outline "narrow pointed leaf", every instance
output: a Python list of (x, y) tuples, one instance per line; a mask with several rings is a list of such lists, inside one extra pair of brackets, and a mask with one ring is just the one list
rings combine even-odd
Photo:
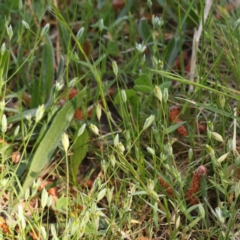
[(84, 159), (86, 156), (88, 148), (88, 139), (89, 141), (88, 132), (86, 128), (85, 128), (84, 132), (78, 137), (73, 147), (73, 154), (71, 157), (71, 162), (72, 176), (74, 180), (76, 180), (77, 172), (78, 174), (78, 169), (81, 163)]
[(70, 101), (65, 104), (62, 109), (58, 112), (54, 118), (52, 123), (39, 145), (32, 159), (29, 171), (25, 180), (22, 190), (22, 195), (25, 191), (33, 182), (39, 175), (44, 167), (51, 163), (52, 156), (58, 145), (62, 137), (62, 133), (66, 130), (70, 123), (73, 117), (75, 110), (79, 107), (87, 89), (85, 87), (79, 94)]

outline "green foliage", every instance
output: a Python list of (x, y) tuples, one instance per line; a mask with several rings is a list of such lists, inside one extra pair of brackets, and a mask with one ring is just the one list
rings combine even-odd
[(24, 182), (21, 196), (25, 191), (33, 182), (36, 178), (40, 174), (42, 169), (51, 163), (52, 156), (56, 149), (61, 139), (62, 134), (66, 130), (69, 125), (71, 121), (75, 111), (79, 106), (85, 94), (86, 88), (84, 88), (77, 96), (70, 101), (64, 106), (59, 111), (54, 118), (51, 125), (47, 131), (41, 142), (37, 148), (32, 158), (29, 170)]
[[(186, 238), (203, 239), (237, 239), (240, 235), (238, 230), (240, 186), (239, 182), (238, 123), (240, 119), (237, 106), (240, 101), (239, 78), (239, 8), (235, 6), (230, 10), (222, 3), (214, 2), (205, 22), (201, 19), (205, 16), (205, 1), (138, 1), (134, 0), (124, 1), (29, 1), (21, 5), (22, 1), (8, 0), (0, 3), (0, 38), (2, 46), (0, 54), (0, 194), (3, 204), (1, 226), (9, 225), (9, 235), (0, 232), (0, 239), (14, 239), (17, 231), (20, 238), (27, 239), (35, 232), (44, 239), (140, 239), (144, 237), (151, 239), (163, 238), (178, 239)], [(201, 36), (194, 59), (193, 44), (194, 29), (198, 28), (202, 24)], [(183, 137), (178, 129), (184, 126), (188, 135)], [(65, 146), (60, 143), (63, 132), (65, 137)], [(14, 33), (10, 40), (9, 34), (10, 24)], [(45, 26), (49, 26), (48, 32), (41, 36)], [(39, 104), (43, 112), (39, 114)], [(79, 132), (81, 125), (84, 130)]]
[(134, 90), (135, 89), (137, 91), (143, 92), (144, 93), (148, 93), (152, 91), (153, 90), (152, 81), (149, 75), (150, 74), (142, 74), (135, 82)]
[(76, 139), (73, 146), (73, 154), (71, 157), (71, 171), (74, 182), (76, 183), (77, 175), (79, 170), (79, 166), (86, 156), (88, 150), (89, 136), (87, 129), (85, 129), (83, 133), (79, 136), (76, 136)]

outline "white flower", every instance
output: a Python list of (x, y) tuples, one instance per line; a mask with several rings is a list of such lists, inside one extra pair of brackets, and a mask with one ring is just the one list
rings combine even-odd
[(145, 45), (138, 43), (140, 44), (136, 43), (135, 42), (135, 46), (138, 51), (142, 53), (146, 50), (146, 46), (143, 46)]

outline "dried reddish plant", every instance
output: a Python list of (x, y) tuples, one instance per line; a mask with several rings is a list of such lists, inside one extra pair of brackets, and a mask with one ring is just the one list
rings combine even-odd
[(77, 95), (78, 94), (78, 90), (74, 88), (72, 88), (71, 90), (70, 88), (69, 95), (69, 99), (71, 99)]
[[(181, 126), (177, 128), (177, 132), (182, 136), (186, 136), (188, 133), (188, 132), (185, 126), (181, 125), (183, 126)], [(181, 122), (181, 120), (179, 119), (177, 119), (176, 122), (177, 123)]]
[(160, 177), (159, 178), (159, 182), (161, 186), (165, 191), (166, 193), (173, 197), (174, 197), (174, 192), (170, 185), (164, 180)]
[[(170, 121), (177, 124), (178, 123), (182, 121), (179, 116), (180, 112), (180, 109), (177, 107), (172, 107), (170, 110), (169, 115)], [(183, 126), (180, 126), (177, 130), (177, 131), (181, 136), (185, 136), (189, 133), (188, 132), (185, 126), (181, 125)]]
[(198, 127), (199, 134), (200, 132), (202, 134), (206, 132), (207, 128), (206, 124), (199, 124)]
[(9, 232), (9, 229), (4, 218), (2, 217), (0, 217), (0, 228), (1, 228), (3, 233), (6, 234), (10, 233)]
[[(86, 40), (85, 40), (82, 46), (84, 52), (87, 57), (88, 57), (92, 54), (93, 50), (93, 46), (91, 42)], [(85, 56), (83, 54), (81, 57), (81, 60), (85, 60)]]
[(121, 0), (113, 0), (112, 3), (112, 5), (113, 9), (118, 10), (122, 10), (125, 5), (125, 1)]
[[(198, 190), (199, 191), (201, 178), (207, 174), (207, 168), (203, 165), (202, 165), (198, 167), (198, 169), (194, 172), (193, 176), (189, 189), (187, 190), (185, 194), (185, 198), (188, 203), (192, 205), (198, 204), (199, 202), (195, 195)], [(171, 186), (164, 180), (160, 177), (159, 178), (159, 182), (161, 186), (165, 191), (167, 194), (173, 197), (175, 196), (174, 192)]]
[(31, 235), (32, 240), (42, 240), (42, 236), (40, 234), (38, 230), (37, 232), (37, 229), (32, 230), (34, 231), (29, 232), (30, 237)]
[(175, 122), (179, 119), (180, 109), (177, 107), (173, 107), (170, 109), (169, 116), (171, 122)]
[(196, 192), (199, 190), (200, 186), (200, 184), (201, 178), (207, 174), (207, 169), (204, 165), (200, 165), (197, 170), (194, 172), (190, 187), (189, 188), (186, 192), (185, 194), (185, 198), (188, 203), (192, 205), (198, 204), (199, 202), (199, 201), (195, 196)]
[(82, 182), (81, 186), (82, 185), (84, 187), (89, 188), (87, 189), (92, 189), (94, 181), (90, 179), (89, 180)]
[(12, 161), (14, 164), (18, 164), (21, 158), (21, 153), (17, 151), (14, 151), (11, 156)]

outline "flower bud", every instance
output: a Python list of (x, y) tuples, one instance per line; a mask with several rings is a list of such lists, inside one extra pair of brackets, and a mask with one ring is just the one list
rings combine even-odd
[(126, 103), (127, 99), (126, 91), (123, 89), (121, 91), (121, 96), (124, 103)]
[(118, 73), (118, 67), (116, 61), (112, 61), (112, 65), (113, 71), (116, 77), (117, 77)]
[(143, 130), (147, 129), (150, 125), (151, 127), (151, 125), (155, 119), (155, 117), (156, 116), (152, 115), (146, 119), (143, 127)]
[(112, 189), (108, 188), (107, 187), (107, 191), (106, 196), (109, 204), (110, 204), (112, 200), (114, 187), (110, 188)]
[(193, 149), (191, 147), (188, 152), (188, 156), (189, 160), (192, 160), (193, 154)]
[(221, 224), (224, 224), (225, 220), (225, 218), (224, 218), (222, 210), (218, 207), (215, 209), (217, 219), (218, 219)]
[(48, 193), (44, 187), (41, 194), (41, 207), (44, 209), (46, 207), (48, 198)]
[(119, 142), (116, 147), (117, 147), (117, 148), (121, 153), (122, 155), (124, 153), (125, 149), (124, 145), (120, 142)]
[(222, 108), (223, 109), (224, 109), (225, 103), (225, 99), (224, 95), (220, 95), (219, 97), (219, 101)]
[(99, 24), (99, 28), (100, 32), (102, 32), (104, 28), (104, 24), (103, 19), (100, 19)]
[(113, 142), (115, 147), (116, 146), (119, 144), (119, 135), (117, 133), (116, 135)]
[(50, 27), (50, 25), (48, 22), (43, 28), (41, 32), (41, 37), (45, 35), (48, 31)]
[(150, 193), (151, 192), (154, 190), (154, 181), (152, 179), (148, 179), (147, 183), (147, 187)]
[(155, 155), (155, 150), (153, 148), (147, 147), (147, 151), (152, 155)]
[(86, 124), (84, 123), (79, 130), (77, 135), (78, 137), (82, 135), (86, 127)]
[(69, 145), (69, 139), (68, 135), (64, 132), (62, 135), (62, 144), (65, 151), (66, 153), (68, 151)]
[(19, 124), (15, 129), (14, 132), (14, 136), (16, 137), (18, 135), (20, 128)]
[(42, 119), (44, 112), (45, 108), (43, 104), (39, 106), (36, 112), (36, 123), (40, 121)]
[(99, 202), (106, 194), (107, 189), (105, 188), (101, 190), (98, 194), (97, 198), (97, 202)]
[(6, 50), (6, 46), (5, 42), (4, 42), (1, 47), (1, 50), (0, 51), (2, 56), (3, 56)]
[(212, 147), (206, 144), (206, 149), (208, 153), (211, 157), (214, 157), (215, 155), (215, 153)]
[(13, 34), (12, 26), (10, 24), (8, 28), (7, 26), (7, 33), (10, 40), (11, 41)]
[(0, 111), (3, 112), (5, 107), (5, 101), (4, 98), (1, 102), (0, 100)]
[(97, 135), (99, 135), (99, 130), (94, 124), (90, 124), (89, 127), (92, 132)]
[(19, 222), (22, 229), (23, 231), (26, 227), (26, 223), (24, 215), (23, 207), (21, 203), (19, 204), (18, 205), (18, 210), (17, 217)]
[(235, 194), (235, 198), (237, 199), (239, 197), (240, 193), (240, 182), (238, 181), (235, 185), (235, 190), (234, 188)]
[(215, 132), (211, 132), (211, 136), (216, 140), (220, 142), (224, 142), (224, 141), (221, 135)]
[(222, 163), (227, 157), (229, 154), (230, 153), (227, 153), (223, 155), (219, 158), (217, 160), (218, 163)]
[(166, 103), (167, 102), (169, 97), (168, 88), (164, 88), (163, 97), (163, 101)]
[(162, 102), (162, 94), (161, 89), (157, 86), (155, 85), (154, 89), (155, 93), (155, 96), (160, 100), (158, 101)]
[(2, 133), (5, 133), (7, 130), (7, 119), (5, 114), (3, 114), (2, 119), (2, 124), (1, 122), (2, 126)]
[(98, 121), (100, 121), (102, 113), (102, 108), (100, 104), (98, 102), (96, 108), (96, 113)]
[(27, 29), (30, 29), (30, 27), (28, 23), (26, 21), (22, 20), (22, 22), (23, 26)]
[(76, 38), (77, 36), (78, 42), (80, 40), (84, 32), (85, 28), (83, 27), (81, 27), (77, 33)]
[(113, 167), (115, 167), (116, 161), (116, 159), (114, 155), (110, 155), (109, 158), (111, 163)]

